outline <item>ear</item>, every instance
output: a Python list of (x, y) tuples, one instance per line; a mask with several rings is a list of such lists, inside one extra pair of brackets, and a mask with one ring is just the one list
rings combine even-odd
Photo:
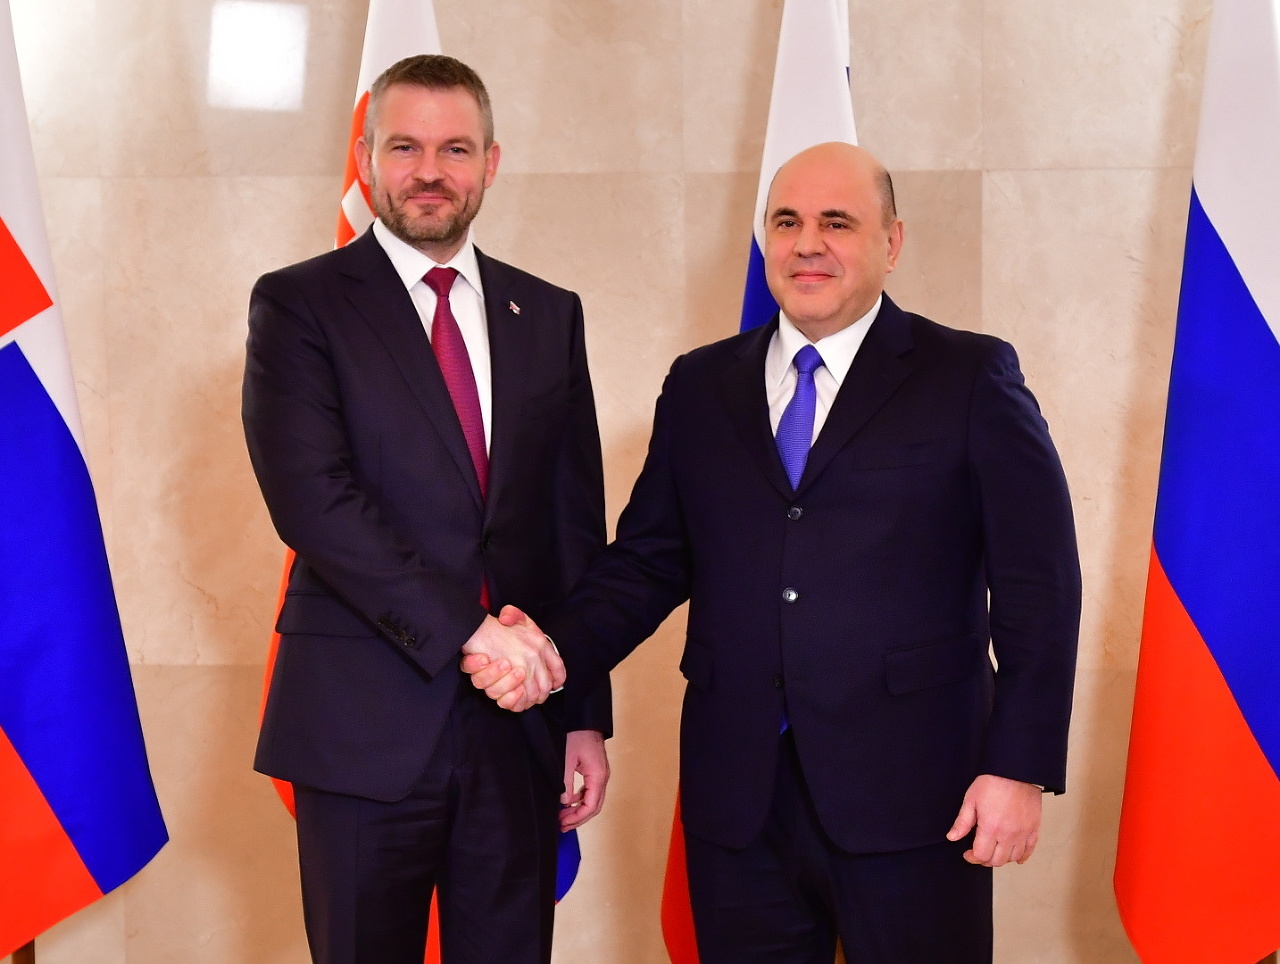
[(891, 272), (895, 267), (904, 242), (904, 222), (900, 219), (895, 219), (888, 230), (888, 251), (887, 270)]
[(358, 176), (361, 182), (367, 186), (370, 182), (370, 174), (372, 155), (363, 135), (355, 141), (354, 149)]
[(500, 158), (500, 146), (497, 142), (491, 143), (485, 153), (485, 163), (484, 186), (486, 189), (491, 186), (496, 176)]

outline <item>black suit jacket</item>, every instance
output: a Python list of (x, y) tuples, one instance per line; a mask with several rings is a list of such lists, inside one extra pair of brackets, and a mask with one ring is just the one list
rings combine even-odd
[[(422, 773), (460, 685), (459, 650), (486, 615), (479, 603), (482, 581), (487, 579), (494, 610), (513, 602), (537, 618), (564, 595), (605, 541), (600, 449), (578, 296), (477, 252), (487, 312), (493, 384), (489, 494), (483, 503), (461, 427), (419, 315), (371, 230), (348, 246), (261, 277), (251, 295), (243, 415), (251, 460), (276, 529), (297, 555), (277, 627), (281, 638), (261, 731), (255, 767), (273, 776), (326, 790), (390, 801), (402, 798)], [(536, 712), (525, 723), (533, 748), (554, 786), (562, 783), (563, 737)], [(610, 729), (606, 690), (588, 701), (570, 726)]]
[[(614, 542), (547, 626), (566, 659), (571, 687), (589, 681), (627, 655), (682, 600), (691, 599), (682, 668), (687, 681), (681, 728), (681, 787), (684, 822), (691, 833), (729, 847), (746, 846), (761, 830), (769, 808), (784, 705), (817, 814), (835, 843), (853, 852), (891, 851), (942, 841), (974, 776), (989, 772), (1062, 791), (1080, 603), (1079, 572), (1070, 503), (1060, 463), (1010, 346), (992, 337), (953, 330), (901, 311), (887, 296), (835, 400), (796, 490), (788, 482), (771, 435), (763, 374), (773, 324), (691, 352), (674, 363), (658, 402), (649, 453)], [(987, 655), (993, 643), (998, 674)]]

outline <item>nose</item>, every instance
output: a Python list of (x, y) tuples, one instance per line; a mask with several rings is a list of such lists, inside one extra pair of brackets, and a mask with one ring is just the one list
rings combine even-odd
[(796, 255), (803, 257), (822, 254), (825, 250), (825, 242), (822, 235), (820, 225), (810, 221), (802, 225), (796, 237), (794, 250)]
[(437, 157), (434, 151), (422, 151), (414, 168), (414, 174), (417, 179), (427, 183), (433, 182), (439, 179), (440, 171)]

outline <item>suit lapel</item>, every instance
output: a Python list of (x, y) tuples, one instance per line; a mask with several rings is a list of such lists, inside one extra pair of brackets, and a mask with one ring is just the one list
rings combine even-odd
[(722, 373), (721, 379), (722, 399), (746, 448), (770, 482), (784, 497), (791, 498), (792, 489), (778, 454), (770, 423), (764, 371), (768, 347), (777, 328), (776, 315), (772, 322), (749, 333)]
[(464, 479), (478, 507), (483, 504), (476, 475), (457, 414), (417, 310), (371, 229), (340, 252), (347, 256), (342, 267), (349, 301), (360, 316), (382, 342)]
[(520, 316), (513, 307), (515, 295), (506, 265), (476, 250), (482, 282), (489, 338), (492, 392), (492, 410), (489, 479), (489, 506), (497, 505), (502, 488), (510, 482), (520, 415), (521, 387), (530, 383), (524, 372), (526, 366), (536, 364), (533, 319)]
[(912, 346), (908, 317), (885, 294), (880, 312), (858, 351), (830, 410), (826, 421), (811, 450), (797, 491), (801, 491), (817, 478), (834, 457), (884, 404), (914, 369), (903, 357)]

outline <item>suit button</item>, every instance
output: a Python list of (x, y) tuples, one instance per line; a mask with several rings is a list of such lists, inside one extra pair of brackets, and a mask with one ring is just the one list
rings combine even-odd
[(795, 603), (799, 598), (799, 593), (793, 588), (788, 587), (783, 591), (782, 596), (783, 601), (787, 603)]
[(787, 517), (793, 521), (799, 520), (803, 514), (803, 509), (798, 506), (791, 506), (787, 512)]
[(773, 684), (777, 689), (781, 689), (784, 685), (784, 681), (782, 676), (778, 674), (774, 674), (772, 678)]

